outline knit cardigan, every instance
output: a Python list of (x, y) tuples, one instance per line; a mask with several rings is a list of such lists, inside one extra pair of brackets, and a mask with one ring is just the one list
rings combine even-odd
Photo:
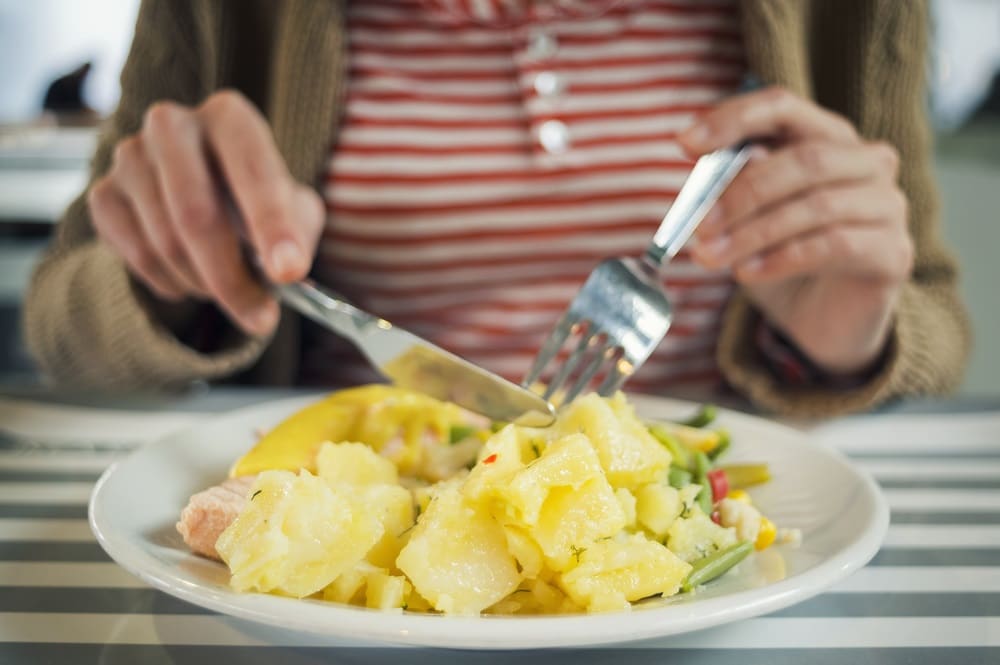
[[(947, 392), (960, 382), (970, 343), (969, 323), (956, 291), (956, 264), (939, 239), (938, 204), (930, 169), (930, 138), (925, 113), (925, 77), (928, 22), (926, 2), (886, 0), (741, 0), (739, 7), (748, 69), (765, 81), (785, 87), (847, 117), (865, 138), (889, 141), (901, 154), (900, 183), (909, 200), (909, 226), (916, 248), (915, 267), (898, 300), (887, 358), (878, 372), (862, 385), (849, 390), (786, 385), (771, 372), (753, 339), (760, 315), (739, 291), (726, 306), (716, 357), (727, 382), (764, 410), (800, 417), (818, 417), (866, 409), (893, 398)], [(279, 148), (293, 176), (318, 188), (336, 131), (345, 84), (347, 55), (343, 3), (336, 0), (217, 0), (194, 2), (143, 0), (132, 47), (122, 74), (120, 105), (104, 125), (91, 170), (92, 180), (107, 172), (115, 143), (140, 129), (145, 109), (160, 98), (194, 106), (218, 89), (236, 88), (254, 102), (268, 119)], [(164, 304), (131, 279), (122, 261), (95, 237), (84, 193), (66, 210), (52, 243), (33, 276), (25, 306), (24, 335), (43, 372), (58, 382), (120, 391), (177, 388), (198, 380), (241, 379), (258, 384), (290, 385), (300, 366), (300, 319), (286, 309), (278, 328), (270, 338), (251, 338), (240, 333), (207, 304)]]

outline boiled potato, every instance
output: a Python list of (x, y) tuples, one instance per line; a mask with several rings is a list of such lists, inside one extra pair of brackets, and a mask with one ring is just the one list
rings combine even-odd
[(683, 507), (680, 494), (676, 488), (660, 483), (650, 483), (637, 488), (635, 495), (635, 501), (636, 517), (639, 524), (660, 540), (664, 538), (669, 527), (682, 511)]
[(514, 425), (508, 425), (492, 436), (484, 443), (479, 455), (479, 461), (470, 472), (462, 488), (463, 495), (473, 501), (487, 501), (498, 495), (508, 484), (514, 474), (524, 468), (522, 461), (522, 452), (517, 429)]
[(697, 505), (698, 484), (678, 490), (666, 484), (671, 455), (647, 430), (621, 394), (609, 399), (589, 394), (564, 407), (553, 426), (545, 429), (508, 425), (490, 435), (488, 423), (475, 422), (477, 436), (449, 437), (451, 427), (472, 424), (472, 417), (457, 407), (396, 387), (368, 386), (338, 393), (283, 422), (233, 468), (247, 474), (277, 467), (303, 471), (266, 470), (258, 476), (249, 504), (218, 540), (217, 549), (230, 567), (233, 587), (302, 597), (320, 592), (325, 600), (391, 611), (437, 611), (453, 615), (502, 614), (544, 614), (625, 609), (642, 597), (676, 594), (695, 560), (736, 542), (735, 530), (718, 527)]
[(409, 579), (418, 593), (429, 601), (434, 608), (447, 614), (474, 615), (504, 598), (516, 589), (521, 580), (514, 557), (509, 553), (503, 529), (483, 506), (467, 503), (458, 489), (450, 489), (437, 494), (422, 515), (397, 560), (397, 566)]
[(240, 591), (274, 592), (297, 597), (308, 596), (324, 588), (342, 573), (361, 561), (382, 536), (384, 529), (379, 513), (370, 511), (356, 493), (329, 484), (325, 481), (304, 471), (297, 475), (287, 471), (268, 471), (260, 474), (254, 485), (248, 506), (219, 537), (215, 548), (231, 570), (231, 586)]
[(528, 526), (535, 525), (538, 521), (543, 505), (554, 488), (578, 488), (593, 479), (605, 477), (596, 452), (588, 437), (579, 434), (573, 434), (550, 443), (539, 458), (515, 473), (498, 493), (508, 511), (508, 515), (519, 523)]
[(526, 578), (533, 579), (541, 574), (545, 563), (543, 552), (538, 544), (527, 531), (517, 526), (506, 524), (503, 528), (507, 543), (508, 551), (513, 555), (520, 569), (521, 574)]
[(624, 488), (618, 488), (615, 492), (615, 496), (619, 503), (625, 516), (625, 529), (634, 529), (637, 524), (637, 503), (636, 496), (631, 492)]
[(386, 574), (385, 570), (365, 561), (361, 561), (342, 573), (322, 590), (323, 600), (344, 603), (361, 604), (365, 596), (364, 590), (370, 575), (377, 573)]
[(577, 433), (584, 434), (589, 438), (597, 452), (600, 462), (612, 486), (633, 489), (662, 477), (669, 466), (671, 459), (666, 449), (650, 434), (620, 393), (607, 400), (592, 393), (578, 399), (564, 408), (552, 430), (555, 436)]
[(593, 543), (579, 553), (579, 563), (557, 578), (559, 585), (573, 601), (591, 611), (602, 611), (628, 609), (630, 602), (655, 595), (669, 596), (675, 594), (692, 567), (658, 542), (649, 540), (643, 534), (634, 534), (621, 540), (609, 539)]
[(405, 543), (415, 520), (413, 498), (409, 491), (398, 485), (381, 484), (358, 487), (353, 489), (369, 511), (377, 515), (384, 531), (380, 540), (374, 544), (366, 556), (366, 560), (379, 567), (395, 571), (395, 560)]
[(385, 484), (394, 485), (398, 484), (398, 474), (396, 466), (389, 460), (381, 456), (366, 444), (350, 442), (334, 443), (327, 442), (320, 447), (316, 459), (317, 475), (329, 482), (362, 485)]
[(403, 608), (410, 591), (411, 586), (405, 577), (387, 574), (381, 571), (372, 572), (367, 578), (366, 587), (366, 606), (370, 608), (384, 610)]
[(577, 552), (599, 539), (614, 536), (626, 526), (626, 517), (611, 486), (603, 476), (597, 476), (578, 488), (567, 486), (552, 489), (542, 507), (537, 523), (527, 530), (542, 549), (547, 566), (556, 571), (563, 571), (570, 567)]
[(688, 516), (677, 519), (671, 524), (667, 531), (667, 546), (679, 557), (688, 562), (692, 562), (716, 551), (738, 543), (735, 529), (721, 527), (715, 523), (696, 506), (687, 509)]

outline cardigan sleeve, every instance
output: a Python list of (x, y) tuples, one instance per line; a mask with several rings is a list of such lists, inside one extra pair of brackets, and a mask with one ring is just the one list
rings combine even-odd
[(897, 148), (901, 157), (900, 184), (909, 201), (909, 227), (915, 246), (915, 265), (909, 281), (904, 285), (897, 304), (889, 346), (880, 368), (862, 385), (848, 389), (794, 385), (782, 381), (770, 369), (753, 337), (761, 317), (746, 297), (738, 294), (728, 306), (716, 355), (728, 382), (765, 410), (798, 417), (821, 417), (868, 409), (895, 398), (940, 394), (955, 390), (962, 378), (971, 342), (969, 320), (958, 293), (956, 263), (940, 239), (938, 202), (931, 166), (931, 140), (925, 108), (926, 45), (928, 36), (927, 8), (923, 2), (850, 0), (836, 3), (812, 2), (810, 57), (814, 92), (819, 103), (847, 116), (865, 138), (885, 140)]
[[(26, 300), (23, 324), (27, 345), (45, 374), (60, 383), (119, 390), (178, 387), (197, 379), (209, 379), (229, 375), (255, 362), (267, 341), (245, 337), (207, 305), (188, 302), (170, 306), (156, 299), (131, 277), (120, 259), (98, 240), (93, 231), (84, 191), (63, 214), (51, 245), (33, 275)], [(211, 35), (213, 3), (177, 3), (170, 0), (144, 0), (139, 12), (132, 47), (121, 76), (122, 95), (118, 108), (102, 128), (98, 148), (91, 165), (90, 184), (108, 170), (115, 143), (140, 128), (144, 112), (155, 100), (171, 99), (184, 104), (195, 104), (215, 87), (219, 40)], [(189, 333), (206, 329), (194, 322), (217, 321), (215, 335), (201, 344), (192, 343)]]

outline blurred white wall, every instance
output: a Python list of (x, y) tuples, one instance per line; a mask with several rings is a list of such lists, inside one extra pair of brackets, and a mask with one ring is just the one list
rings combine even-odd
[(932, 6), (933, 28), (932, 74), (930, 78), (932, 112), (937, 128), (949, 130), (959, 127), (982, 102), (989, 89), (993, 77), (1000, 69), (1000, 0), (935, 0)]
[(28, 121), (39, 113), (46, 88), (51, 81), (89, 60), (94, 66), (88, 79), (84, 94), (89, 105), (101, 112), (112, 110), (118, 98), (118, 76), (132, 37), (139, 0), (0, 0), (0, 122)]

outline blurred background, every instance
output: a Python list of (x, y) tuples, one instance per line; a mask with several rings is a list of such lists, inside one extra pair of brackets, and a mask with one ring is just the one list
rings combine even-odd
[[(38, 381), (19, 335), (19, 310), (32, 268), (45, 246), (60, 212), (85, 185), (87, 164), (95, 143), (95, 125), (116, 106), (119, 73), (129, 46), (138, 0), (0, 0), (0, 384), (24, 384)], [(931, 88), (928, 102), (937, 133), (936, 166), (944, 206), (942, 231), (963, 264), (962, 290), (974, 318), (976, 344), (963, 392), (970, 395), (1000, 395), (1000, 298), (996, 285), (1000, 244), (1000, 0), (933, 0), (933, 50), (929, 64)]]

